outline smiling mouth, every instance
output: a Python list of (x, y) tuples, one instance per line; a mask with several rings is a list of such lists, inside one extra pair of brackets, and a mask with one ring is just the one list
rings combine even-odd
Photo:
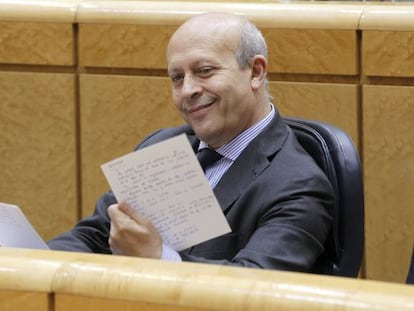
[(202, 110), (207, 108), (211, 106), (215, 101), (216, 100), (213, 100), (206, 104), (199, 105), (192, 107), (191, 108), (187, 110), (189, 114), (195, 113)]

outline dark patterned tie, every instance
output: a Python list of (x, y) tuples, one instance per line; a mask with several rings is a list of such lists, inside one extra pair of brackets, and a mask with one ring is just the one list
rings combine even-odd
[(199, 150), (197, 154), (197, 157), (204, 172), (206, 169), (206, 168), (210, 166), (221, 158), (222, 158), (222, 155), (215, 151), (209, 148), (204, 148), (200, 150)]

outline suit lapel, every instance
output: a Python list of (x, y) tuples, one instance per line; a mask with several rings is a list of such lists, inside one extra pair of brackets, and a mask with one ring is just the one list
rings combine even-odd
[[(243, 192), (255, 178), (269, 166), (274, 156), (282, 147), (288, 135), (287, 125), (282, 120), (277, 110), (275, 116), (269, 125), (253, 140), (249, 144), (225, 174), (214, 189), (214, 193), (224, 213), (231, 205)], [(194, 152), (197, 152), (199, 140), (192, 131), (188, 128), (186, 132), (188, 138), (193, 148)]]
[(286, 126), (277, 112), (270, 124), (253, 140), (249, 144), (225, 174), (214, 189), (215, 195), (224, 213), (226, 213), (231, 204), (240, 196), (253, 180), (257, 178), (270, 164), (275, 155), (282, 147), (288, 135), (288, 131)]

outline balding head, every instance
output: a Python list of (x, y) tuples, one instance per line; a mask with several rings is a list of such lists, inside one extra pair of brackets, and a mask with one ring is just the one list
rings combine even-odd
[(178, 28), (171, 38), (167, 49), (168, 72), (172, 82), (172, 94), (173, 100), (183, 117), (191, 126), (199, 138), (215, 148), (228, 142), (240, 133), (262, 119), (269, 111), (270, 107), (266, 89), (267, 85), (266, 74), (267, 67), (266, 52), (266, 45), (260, 31), (244, 18), (233, 14), (223, 13), (206, 13), (191, 18)]
[(183, 41), (190, 42), (195, 45), (207, 43), (210, 44), (218, 44), (234, 51), (239, 46), (240, 38), (240, 32), (241, 26), (245, 20), (237, 15), (225, 13), (206, 13), (193, 17), (180, 26), (173, 35), (170, 40), (167, 52), (168, 53), (172, 45), (180, 45)]
[(233, 51), (238, 62), (241, 68), (246, 68), (249, 64), (250, 59), (257, 55), (262, 55), (267, 59), (267, 45), (263, 36), (259, 29), (244, 17), (230, 13), (212, 12), (202, 14), (191, 18), (181, 25), (173, 35), (170, 40), (169, 46), (179, 39), (193, 42), (195, 44), (200, 41), (216, 43), (226, 46)]

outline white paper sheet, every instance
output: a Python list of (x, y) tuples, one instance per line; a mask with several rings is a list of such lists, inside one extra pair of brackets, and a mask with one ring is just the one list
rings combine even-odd
[(0, 202), (0, 245), (4, 247), (29, 248), (40, 249), (48, 249), (47, 245), (33, 227), (21, 210), (17, 205), (9, 204)]
[(166, 244), (178, 251), (195, 245), (231, 231), (229, 226), (196, 158), (188, 139), (183, 134), (178, 136), (139, 150), (116, 159), (102, 165), (102, 169), (114, 194), (118, 201), (125, 201), (143, 215), (152, 221)]

